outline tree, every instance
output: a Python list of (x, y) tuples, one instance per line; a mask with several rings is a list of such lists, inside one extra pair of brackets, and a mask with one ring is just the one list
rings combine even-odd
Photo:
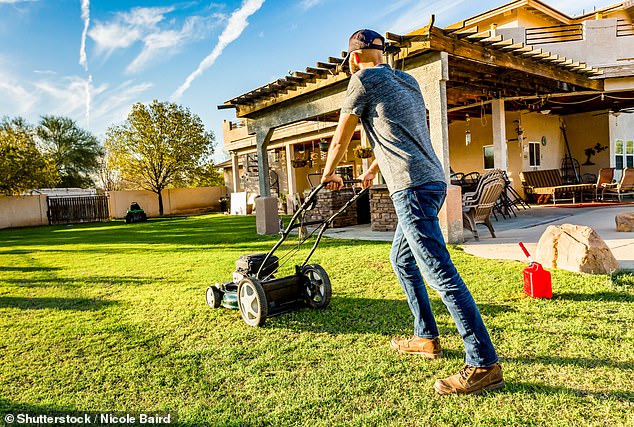
[(154, 101), (149, 105), (138, 103), (134, 104), (125, 124), (108, 128), (105, 146), (113, 165), (120, 171), (122, 178), (157, 194), (160, 215), (163, 216), (162, 190), (192, 174), (199, 167), (207, 163), (213, 153), (214, 135), (210, 132), (206, 132), (200, 118), (185, 108), (174, 103)]
[(30, 190), (55, 185), (59, 179), (54, 165), (44, 157), (37, 147), (34, 129), (23, 118), (17, 117), (12, 119), (4, 118), (0, 123), (0, 194), (15, 195)]
[(174, 185), (185, 187), (199, 187), (222, 186), (224, 185), (224, 177), (213, 162), (209, 162), (199, 166), (193, 170), (187, 175), (174, 181)]
[(54, 163), (61, 178), (59, 187), (75, 187), (86, 188), (94, 185), (91, 175), (97, 172), (99, 165), (99, 159), (103, 154), (103, 150), (96, 137), (89, 132), (78, 127), (76, 123), (70, 118), (57, 116), (43, 116), (37, 129), (37, 134), (44, 147), (44, 151)]

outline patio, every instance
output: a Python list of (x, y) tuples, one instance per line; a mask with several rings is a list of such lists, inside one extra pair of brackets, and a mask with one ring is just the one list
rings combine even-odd
[[(526, 210), (520, 209), (517, 213), (517, 217), (492, 221), (497, 237), (492, 239), (485, 227), (481, 226), (480, 240), (476, 241), (467, 229), (464, 234), (466, 240), (462, 245), (467, 253), (483, 258), (517, 260), (525, 263), (526, 259), (517, 243), (521, 240), (532, 255), (534, 254), (540, 237), (549, 225), (557, 225), (569, 223), (590, 226), (602, 237), (623, 269), (634, 270), (634, 233), (616, 232), (614, 217), (620, 212), (634, 211), (634, 202), (626, 204), (567, 204), (534, 206)], [(327, 230), (326, 236), (334, 238), (382, 241), (392, 241), (394, 232), (372, 232), (369, 225), (357, 225), (355, 226)]]

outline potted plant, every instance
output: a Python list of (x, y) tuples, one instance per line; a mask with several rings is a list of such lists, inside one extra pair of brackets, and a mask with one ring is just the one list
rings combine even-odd
[(323, 139), (320, 139), (319, 145), (320, 151), (325, 152), (327, 152), (328, 151), (330, 142), (322, 138)]
[(371, 157), (373, 154), (372, 148), (369, 146), (362, 146), (360, 145), (355, 147), (353, 151), (354, 151), (355, 156), (362, 159)]

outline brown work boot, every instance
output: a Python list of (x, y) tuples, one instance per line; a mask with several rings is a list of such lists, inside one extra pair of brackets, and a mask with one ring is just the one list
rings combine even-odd
[(466, 365), (456, 374), (444, 379), (438, 379), (433, 386), (436, 392), (442, 395), (451, 394), (478, 394), (485, 390), (496, 390), (504, 387), (505, 385), (500, 364), (497, 363), (488, 367), (477, 367)]
[(413, 354), (422, 355), (427, 358), (432, 359), (439, 358), (442, 354), (442, 352), (439, 338), (434, 338), (432, 339), (413, 336), (409, 338), (401, 338), (395, 337), (391, 340), (390, 345), (391, 348), (403, 354)]

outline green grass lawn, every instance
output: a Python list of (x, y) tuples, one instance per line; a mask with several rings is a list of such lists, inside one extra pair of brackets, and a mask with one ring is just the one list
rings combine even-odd
[(634, 275), (595, 276), (553, 271), (553, 300), (533, 300), (522, 294), (522, 263), (479, 259), (451, 247), (453, 259), (474, 295), (500, 355), (507, 385), (503, 391), (476, 396), (435, 396), (432, 387), (435, 379), (455, 373), (463, 364), (463, 346), (452, 321), (436, 294), (431, 292), (446, 357), (433, 361), (397, 354), (388, 348), (391, 336), (412, 334), (412, 320), (404, 296), (388, 263), (390, 244), (324, 239), (312, 259), (324, 267), (332, 280), (333, 298), (327, 310), (304, 309), (269, 319), (263, 329), (246, 326), (237, 311), (208, 308), (204, 296), (206, 287), (216, 281), (229, 281), (236, 259), (242, 254), (268, 250), (277, 238), (255, 234), (255, 217), (204, 216), (166, 219), (128, 225), (116, 222), (0, 231), (0, 414), (19, 411), (172, 412), (180, 425), (441, 426), (634, 426)]

